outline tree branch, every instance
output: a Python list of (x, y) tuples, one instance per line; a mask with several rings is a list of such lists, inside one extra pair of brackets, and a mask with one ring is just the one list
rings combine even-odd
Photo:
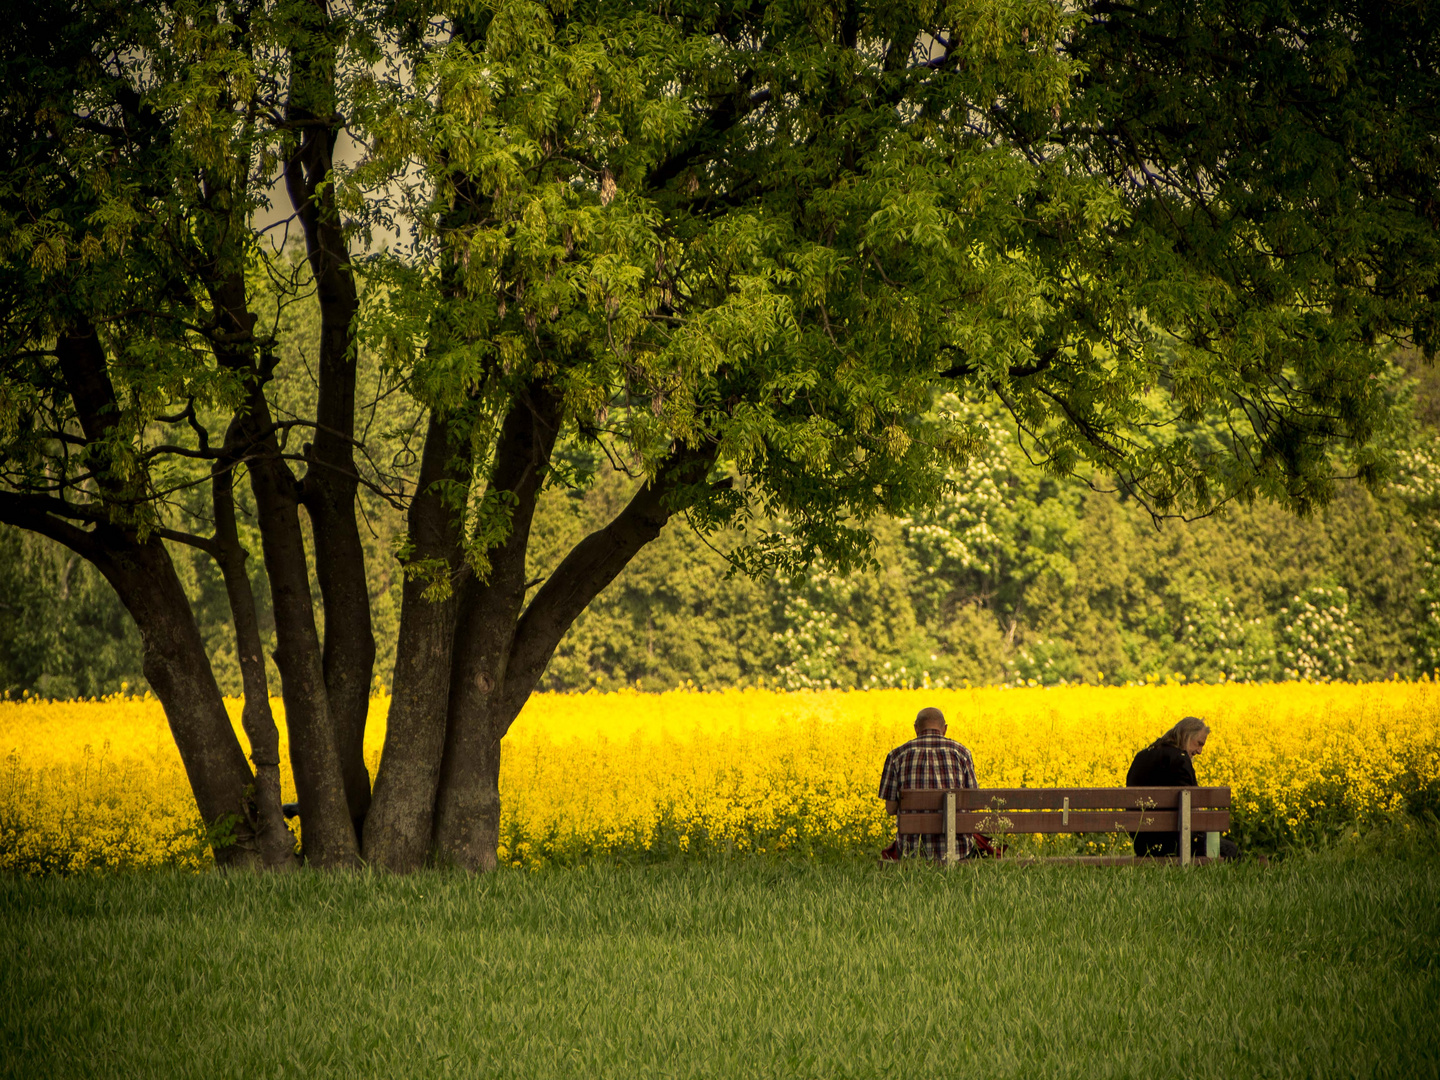
[(541, 587), (520, 618), (513, 641), (502, 690), (501, 714), (512, 719), (533, 689), (558, 644), (575, 619), (621, 571), (644, 545), (655, 539), (672, 514), (687, 508), (675, 497), (688, 488), (703, 484), (719, 450), (714, 442), (700, 449), (678, 448), (610, 523), (579, 541)]
[(89, 561), (97, 562), (104, 557), (105, 547), (91, 530), (82, 529), (47, 512), (34, 497), (0, 491), (0, 522), (42, 535), (63, 545)]

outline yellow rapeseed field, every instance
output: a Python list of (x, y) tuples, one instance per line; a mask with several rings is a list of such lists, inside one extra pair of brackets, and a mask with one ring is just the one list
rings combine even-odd
[[(1406, 808), (1433, 806), (1440, 791), (1440, 685), (1425, 681), (1364, 684), (1189, 685), (785, 693), (762, 690), (533, 696), (505, 743), (501, 859), (522, 867), (594, 857), (654, 857), (689, 852), (793, 851), (807, 854), (879, 849), (891, 831), (875, 792), (884, 753), (910, 735), (910, 723), (920, 706), (939, 705), (950, 719), (950, 734), (971, 748), (982, 786), (1119, 785), (1134, 753), (1185, 714), (1205, 716), (1214, 731), (1196, 769), (1202, 783), (1228, 784), (1235, 790), (1235, 834), (1243, 845), (1280, 848), (1378, 824)], [(0, 704), (0, 868), (32, 873), (157, 866), (201, 868), (209, 863), (204, 834), (158, 702), (136, 697), (96, 702)], [(373, 701), (367, 747), (373, 772), (382, 746), (388, 698)], [(230, 704), (237, 731), (240, 702)]]

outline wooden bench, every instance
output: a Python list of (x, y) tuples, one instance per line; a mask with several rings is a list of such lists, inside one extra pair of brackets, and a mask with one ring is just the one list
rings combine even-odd
[[(900, 792), (897, 834), (943, 834), (947, 839), (947, 863), (958, 862), (956, 836), (976, 832), (990, 836), (1072, 833), (1158, 832), (1180, 833), (1178, 857), (1080, 856), (1046, 860), (1106, 865), (1159, 862), (1196, 863), (1219, 859), (1221, 832), (1230, 829), (1230, 791), (1229, 787), (1157, 788), (981, 788), (949, 791), (906, 789)], [(1192, 857), (1191, 849), (1193, 833), (1206, 833), (1206, 857)]]

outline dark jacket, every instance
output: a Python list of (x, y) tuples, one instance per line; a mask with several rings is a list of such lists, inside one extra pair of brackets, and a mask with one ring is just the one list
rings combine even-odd
[[(1199, 787), (1190, 755), (1176, 746), (1152, 744), (1136, 754), (1126, 778), (1126, 787)], [(1173, 856), (1178, 854), (1179, 832), (1142, 832), (1133, 834), (1136, 855), (1162, 855)], [(1192, 836), (1192, 854), (1204, 854), (1204, 833)]]

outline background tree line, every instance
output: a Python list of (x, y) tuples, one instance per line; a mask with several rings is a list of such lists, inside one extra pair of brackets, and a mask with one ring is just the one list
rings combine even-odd
[[(753, 579), (728, 572), (723, 537), (707, 542), (682, 525), (670, 524), (592, 604), (564, 638), (542, 681), (544, 690), (752, 686), (833, 687), (1135, 681), (1179, 674), (1199, 680), (1414, 677), (1440, 666), (1440, 558), (1440, 372), (1410, 352), (1398, 355), (1392, 377), (1399, 416), (1400, 473), (1377, 493), (1345, 482), (1331, 504), (1307, 517), (1263, 502), (1193, 521), (1154, 522), (1140, 504), (1029, 468), (1010, 424), (989, 415), (994, 449), (971, 464), (932, 513), (873, 522), (875, 567), (841, 577), (824, 571)], [(112, 590), (90, 565), (51, 541), (0, 525), (0, 684), (7, 696), (84, 697), (144, 689), (138, 634)], [(373, 689), (383, 693), (393, 663), (401, 578), (393, 549), (405, 530), (401, 512), (364, 491), (366, 563), (378, 646)], [(635, 480), (591, 461), (600, 479), (588, 489), (550, 491), (538, 509), (534, 558), (550, 559), (631, 495)], [(223, 582), (211, 559), (175, 551), (222, 689), (237, 696), (243, 689)], [(251, 566), (267, 653), (275, 646), (263, 564)], [(406, 418), (406, 399), (395, 398), (383, 420), (398, 428)], [(297, 318), (292, 346), (302, 352), (315, 327)], [(240, 520), (253, 523), (253, 510), (242, 496)], [(304, 396), (304, 378), (288, 392)]]

